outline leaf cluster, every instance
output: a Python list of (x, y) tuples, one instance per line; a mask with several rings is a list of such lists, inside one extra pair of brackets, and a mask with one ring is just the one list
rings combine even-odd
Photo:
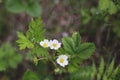
[(92, 66), (88, 66), (80, 67), (79, 70), (74, 73), (71, 74), (68, 80), (95, 80), (93, 79), (98, 80), (120, 80), (120, 78), (119, 73), (120, 75), (119, 71), (120, 67), (118, 65), (115, 69), (114, 66), (114, 58), (108, 66), (105, 66), (105, 62), (103, 58), (101, 58), (101, 63), (100, 61), (99, 67), (96, 67), (95, 63), (94, 62)]
[(39, 80), (39, 78), (36, 73), (30, 70), (27, 70), (24, 74), (24, 75), (22, 80)]
[[(114, 69), (114, 61), (115, 63), (114, 58), (109, 65), (105, 67), (105, 62), (103, 58), (101, 58), (101, 60), (100, 64), (98, 68), (95, 69), (97, 69), (96, 72), (97, 80), (102, 80), (100, 79), (105, 80), (116, 80), (116, 79), (118, 72), (119, 66)], [(118, 80), (119, 80), (119, 79), (118, 78)]]
[(77, 56), (82, 59), (86, 59), (90, 57), (93, 53), (95, 51), (95, 47), (94, 43), (86, 43), (88, 42), (84, 43), (81, 43), (81, 39), (79, 34), (80, 33), (76, 32), (74, 33), (73, 33), (72, 37), (64, 37), (62, 40), (63, 46), (65, 47), (63, 47), (66, 53), (68, 54)]
[(38, 0), (33, 1), (35, 0), (6, 0), (6, 7), (8, 11), (15, 13), (20, 13), (25, 12), (29, 15), (35, 17), (37, 17), (41, 15), (42, 11), (42, 9), (40, 5)]
[(43, 57), (48, 56), (48, 50), (42, 47), (40, 47), (39, 42), (43, 40), (44, 39), (44, 35), (45, 31), (43, 27), (44, 25), (41, 19), (42, 18), (37, 18), (39, 19), (32, 20), (29, 25), (29, 28), (25, 35), (21, 32), (17, 32), (18, 38), (18, 40), (16, 42), (18, 43), (20, 50), (27, 49), (25, 48), (32, 49), (30, 51), (32, 54), (31, 55), (39, 57)]
[(94, 76), (91, 75), (94, 75), (94, 71), (92, 70), (94, 70), (92, 66), (83, 66), (85, 67), (80, 67), (79, 70), (74, 73), (73, 73), (70, 75), (68, 80), (93, 80)]
[(22, 61), (22, 55), (18, 54), (16, 50), (16, 48), (12, 47), (10, 43), (6, 43), (1, 46), (0, 47), (0, 71), (3, 71), (8, 69), (9, 68), (16, 68), (18, 64)]
[(38, 71), (29, 70), (25, 71), (24, 76), (23, 74), (22, 80), (53, 80), (53, 76), (50, 74), (48, 74), (48, 66), (44, 63), (41, 61), (39, 61), (37, 67), (36, 65), (36, 70)]
[(28, 31), (26, 33), (26, 37), (32, 41), (36, 43), (39, 43), (42, 39), (43, 41), (44, 37), (45, 29), (43, 27), (44, 25), (41, 18), (37, 18), (39, 19), (33, 20), (30, 22)]
[(118, 8), (116, 4), (111, 0), (99, 0), (99, 6), (100, 10), (105, 11), (106, 11), (110, 14), (115, 14), (118, 10)]
[(83, 60), (87, 59), (92, 55), (95, 50), (95, 46), (94, 43), (87, 42), (83, 43), (81, 42), (81, 38), (78, 32), (74, 32), (76, 33), (73, 33), (72, 37), (65, 37), (62, 39), (63, 47), (63, 48), (59, 50), (59, 54), (60, 53), (64, 54), (62, 53), (67, 54), (69, 55), (71, 59), (70, 58), (70, 62), (68, 66), (68, 71), (70, 72), (74, 72), (78, 70), (79, 69), (79, 65), (81, 64)]
[(54, 59), (56, 59), (56, 55), (63, 54), (65, 54), (69, 56), (69, 63), (68, 68), (67, 66), (69, 72), (74, 72), (78, 70), (79, 68), (80, 62), (81, 64), (83, 60), (87, 59), (92, 55), (95, 50), (95, 46), (94, 43), (87, 42), (83, 43), (81, 42), (81, 38), (79, 33), (77, 32), (73, 33), (72, 37), (66, 37), (62, 38), (62, 41), (63, 47), (58, 50), (56, 51), (58, 52), (55, 52), (51, 51), (52, 55), (49, 54), (48, 48), (44, 48), (41, 46), (40, 46), (39, 42), (45, 39), (44, 36), (45, 30), (43, 28), (43, 24), (41, 19), (38, 19), (31, 21), (29, 27), (29, 28), (25, 35), (21, 34), (23, 33), (18, 32), (18, 38), (17, 43), (18, 43), (21, 50), (28, 48), (32, 49), (30, 50), (33, 56), (34, 62), (37, 63), (39, 62), (37, 61), (44, 59), (48, 60), (49, 59), (57, 68), (56, 62), (55, 64)]

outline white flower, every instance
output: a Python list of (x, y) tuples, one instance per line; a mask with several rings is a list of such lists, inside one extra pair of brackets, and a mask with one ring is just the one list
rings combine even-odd
[(49, 47), (50, 45), (49, 41), (46, 39), (45, 40), (40, 42), (40, 45), (45, 48)]
[(56, 59), (58, 60), (56, 60), (59, 65), (63, 67), (66, 67), (64, 66), (68, 65), (68, 59), (67, 61), (68, 57), (67, 55), (61, 55)]
[(61, 47), (61, 43), (59, 42), (57, 41), (59, 40), (53, 39), (55, 40), (50, 40), (50, 49), (52, 49), (56, 50), (60, 48)]

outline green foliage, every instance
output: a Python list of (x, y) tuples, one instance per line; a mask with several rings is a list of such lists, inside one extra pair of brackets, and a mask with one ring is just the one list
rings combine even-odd
[(112, 75), (114, 76), (113, 79), (118, 80), (120, 80), (120, 66), (118, 66), (115, 70)]
[(68, 37), (64, 37), (62, 40), (62, 42), (64, 46), (65, 51), (70, 54), (74, 54), (74, 46), (73, 48), (74, 43), (72, 39), (73, 38)]
[(29, 25), (29, 29), (26, 34), (27, 38), (28, 38), (32, 41), (36, 43), (38, 43), (42, 40), (44, 39), (44, 35), (45, 31), (43, 28), (44, 25), (41, 18), (38, 18), (38, 19), (31, 21)]
[(74, 32), (76, 33), (73, 33), (72, 37), (64, 37), (62, 40), (63, 46), (64, 46), (62, 50), (61, 48), (61, 53), (65, 52), (66, 53), (70, 55), (71, 56), (71, 60), (69, 65), (68, 66), (68, 71), (72, 73), (77, 71), (79, 68), (79, 64), (81, 64), (84, 59), (88, 59), (93, 53), (95, 50), (95, 45), (92, 43), (81, 43), (81, 38), (79, 34), (80, 33)]
[[(95, 45), (92, 43), (81, 43), (81, 38), (78, 32), (73, 33), (72, 37), (65, 37), (62, 39), (63, 47), (64, 48), (61, 48), (57, 51), (56, 51), (51, 50), (50, 52), (49, 48), (45, 48), (41, 46), (40, 47), (40, 42), (44, 40), (45, 39), (44, 36), (45, 30), (43, 28), (43, 24), (41, 19), (37, 19), (32, 21), (31, 20), (28, 31), (26, 32), (25, 36), (21, 33), (18, 32), (18, 38), (17, 42), (20, 46), (20, 49), (31, 48), (31, 54), (29, 55), (31, 60), (32, 57), (34, 62), (34, 63), (38, 65), (35, 66), (38, 66), (39, 65), (39, 61), (42, 61), (46, 63), (48, 61), (52, 62), (54, 65), (56, 69), (54, 70), (59, 73), (66, 72), (67, 72), (67, 70), (66, 69), (68, 69), (68, 73), (69, 72), (73, 73), (79, 70), (80, 69), (79, 67), (81, 66), (79, 66), (82, 62), (84, 60), (89, 58), (93, 53), (95, 49)], [(60, 54), (66, 54), (67, 58), (68, 56), (69, 62), (68, 66), (65, 70), (64, 68), (60, 67), (57, 66), (55, 62), (56, 57), (60, 56), (58, 55)], [(86, 74), (87, 78), (89, 77), (88, 74), (90, 73)], [(50, 42), (49, 40), (49, 44), (51, 44)], [(90, 76), (94, 76), (92, 75), (94, 74), (90, 75)], [(62, 47), (61, 44), (60, 47)], [(83, 75), (82, 73), (81, 75)], [(41, 78), (42, 80), (42, 77)], [(92, 77), (91, 78), (92, 80)]]
[(93, 62), (93, 65), (91, 66), (78, 67), (80, 68), (76, 70), (78, 71), (72, 73), (69, 78), (68, 80), (95, 80), (93, 79), (100, 80), (120, 80), (119, 73), (120, 75), (119, 71), (120, 67), (119, 66), (115, 68), (117, 69), (114, 69), (114, 60), (112, 60), (112, 62), (107, 66), (105, 66), (105, 63), (103, 58), (101, 58), (101, 61), (99, 67), (97, 67)]
[(6, 7), (8, 11), (15, 13), (21, 13), (25, 11), (28, 15), (35, 17), (37, 17), (41, 15), (42, 11), (42, 9), (38, 1), (36, 0), (37, 1), (31, 0), (24, 1), (20, 0), (6, 0)]
[(40, 57), (48, 57), (49, 55), (48, 50), (44, 48), (39, 47), (41, 46), (37, 46), (32, 49), (32, 54), (33, 52), (35, 56)]
[(7, 0), (6, 3), (6, 7), (8, 10), (9, 11), (15, 13), (20, 13), (24, 11), (25, 10), (25, 6), (22, 2), (21, 0)]
[(110, 77), (114, 68), (114, 60), (112, 60), (112, 61), (108, 67), (107, 66), (106, 74), (109, 78)]
[(83, 67), (85, 68), (80, 68), (79, 71), (77, 71), (73, 76), (72, 74), (71, 80), (81, 80), (79, 79), (84, 80), (85, 80), (89, 79), (90, 80), (90, 79), (91, 68), (89, 67), (90, 68), (87, 67)]
[(18, 54), (15, 48), (10, 45), (12, 44), (8, 43), (3, 44), (0, 48), (0, 71), (7, 70), (5, 69), (12, 68), (16, 68), (19, 63), (20, 63), (22, 59), (22, 55)]
[(44, 38), (43, 35), (45, 31), (43, 28), (43, 24), (41, 19), (37, 19), (34, 21), (35, 20), (31, 21), (31, 22), (29, 26), (29, 30), (27, 31), (26, 36), (22, 34), (24, 33), (17, 32), (18, 34), (18, 40), (16, 41), (19, 45), (21, 50), (22, 49), (29, 48), (34, 48), (34, 44), (35, 45), (34, 43), (40, 43), (38, 42), (40, 41)]
[(34, 47), (33, 43), (29, 40), (28, 39), (26, 36), (25, 37), (23, 33), (17, 32), (17, 33), (19, 40), (15, 41), (19, 44), (20, 50), (27, 48), (33, 48)]
[(111, 1), (113, 0), (99, 0), (99, 6), (100, 10), (104, 11), (108, 10), (106, 11), (110, 14), (115, 14), (117, 11), (118, 10), (116, 4), (115, 6), (114, 2)]
[(94, 43), (82, 43), (79, 47), (78, 51), (80, 59), (81, 58), (82, 59), (86, 59), (90, 57), (93, 53), (95, 51), (95, 47)]
[(117, 69), (114, 69), (114, 60), (112, 60), (112, 62), (106, 67), (105, 68), (105, 63), (103, 58), (101, 58), (101, 61), (99, 67), (96, 67), (94, 63), (92, 64), (94, 65), (90, 66), (78, 67), (80, 68), (76, 70), (78, 71), (72, 73), (69, 78), (68, 80), (94, 80), (96, 77), (96, 80), (119, 80), (120, 79), (118, 75), (120, 74), (119, 71), (119, 67), (120, 69), (119, 65), (118, 67), (115, 68)]
[[(72, 37), (67, 37), (63, 38), (62, 43), (63, 41), (63, 48), (62, 48), (57, 52), (51, 51), (47, 49), (40, 47), (39, 42), (44, 39), (43, 33), (44, 35), (44, 33), (42, 20), (34, 20), (30, 23), (29, 28), (29, 29), (25, 35), (23, 33), (19, 32), (18, 33), (18, 38), (19, 38), (17, 42), (19, 44), (20, 48), (20, 49), (24, 49), (28, 48), (32, 49), (29, 51), (31, 52), (30, 56), (32, 55), (31, 59), (34, 58), (40, 60), (48, 58), (50, 56), (52, 56), (54, 61), (59, 54), (66, 54), (70, 57), (68, 58), (69, 62), (68, 66), (65, 67), (66, 70), (67, 68), (69, 72), (73, 73), (73, 74), (69, 80), (94, 80), (93, 78), (95, 75), (97, 78), (97, 80), (119, 80), (120, 78), (120, 70), (118, 73), (119, 68), (118, 66), (115, 70), (114, 67), (114, 59), (107, 67), (102, 57), (99, 67), (96, 67), (94, 63), (94, 67), (80, 67), (80, 65), (84, 59), (88, 59), (93, 53), (95, 49), (95, 45), (92, 43), (81, 43), (81, 39), (79, 33), (74, 33)], [(87, 27), (100, 27), (102, 26), (104, 28), (102, 25), (106, 25), (110, 24), (110, 26), (113, 25), (113, 21), (117, 22), (117, 17), (119, 22), (118, 8), (120, 9), (119, 5), (120, 1), (118, 0), (99, 0), (99, 9), (96, 7), (94, 9), (92, 15), (91, 13), (89, 9), (90, 9), (91, 5), (94, 6), (98, 6), (95, 3), (97, 3), (97, 1), (95, 0), (90, 1), (93, 2), (94, 2), (94, 4), (95, 5), (89, 4), (89, 2), (86, 3), (84, 2), (89, 0), (81, 0), (73, 1), (75, 0), (71, 0), (69, 1), (74, 3), (71, 7), (77, 6), (77, 8), (74, 8), (73, 12), (73, 13), (76, 13), (71, 15), (74, 15), (76, 18), (76, 15), (79, 15), (79, 14), (74, 11), (75, 9), (79, 8), (78, 10), (80, 13), (80, 18), (81, 18), (80, 25), (82, 22), (82, 25), (87, 24), (90, 26), (85, 26), (86, 29), (92, 29)], [(30, 15), (35, 17), (40, 16), (41, 12), (41, 7), (38, 2), (38, 0), (6, 0), (6, 7), (8, 10), (9, 11), (15, 13), (20, 13), (25, 12)], [(41, 73), (39, 72), (40, 73), (40, 77), (43, 80), (41, 77), (47, 77), (42, 75), (44, 74), (47, 74), (47, 72), (43, 73), (44, 71), (45, 66), (42, 66), (46, 64), (41, 64), (41, 66), (39, 66), (39, 61), (37, 66), (39, 70), (40, 68)], [(119, 24), (115, 23), (116, 25), (112, 28), (118, 37), (120, 37), (120, 29)], [(0, 68), (1, 70), (5, 70), (6, 69), (3, 61), (1, 61), (0, 64)], [(35, 74), (36, 76), (36, 73), (32, 73), (28, 71), (29, 72), (26, 72), (25, 76), (30, 74), (34, 75)], [(24, 78), (28, 80), (29, 80), (29, 78), (38, 80), (39, 78), (30, 77)], [(97, 30), (99, 29), (95, 28), (93, 34)], [(88, 7), (86, 6), (90, 7), (88, 9), (83, 7), (83, 6)], [(98, 34), (103, 32), (100, 32), (105, 30), (103, 30), (101, 30)], [(117, 1), (117, 3), (116, 3), (112, 1)], [(80, 5), (76, 5), (76, 1), (78, 4)], [(49, 80), (49, 78), (44, 79), (47, 80)], [(101, 39), (104, 37), (106, 36), (102, 36)], [(92, 20), (91, 18), (93, 18), (93, 22)], [(2, 55), (2, 54), (0, 55), (1, 57)], [(44, 63), (45, 60), (43, 60)], [(92, 23), (87, 23), (90, 22)], [(54, 66), (57, 67), (59, 66)], [(50, 51), (50, 55), (49, 54)]]
[(96, 67), (97, 71), (97, 74), (96, 72), (97, 76), (97, 80), (117, 80), (114, 78), (116, 78), (118, 71), (119, 65), (115, 70), (114, 67), (114, 60), (112, 60), (112, 61), (105, 69), (105, 63), (103, 58), (101, 58), (101, 60), (100, 65), (98, 69)]
[(53, 80), (53, 76), (50, 74), (48, 74), (48, 70), (50, 66), (51, 68), (50, 64), (49, 66), (45, 63), (43, 61), (39, 61), (37, 67), (37, 73), (41, 79), (42, 80)]
[(99, 6), (100, 10), (105, 10), (109, 8), (109, 3), (108, 5), (109, 1), (110, 0), (99, 0)]
[(78, 71), (80, 66), (78, 65), (82, 63), (82, 61), (79, 57), (75, 57), (74, 59), (73, 57), (68, 66), (68, 70), (70, 73), (74, 73), (74, 72)]
[(53, 76), (50, 74), (48, 74), (48, 69), (49, 65), (48, 67), (44, 62), (40, 61), (39, 61), (37, 65), (35, 66), (37, 71), (27, 70), (24, 74), (22, 78), (22, 80), (53, 80)]
[(110, 1), (109, 5), (110, 3), (108, 12), (111, 14), (115, 14), (117, 11), (118, 10), (116, 5), (111, 1)]
[(105, 66), (104, 59), (102, 57), (101, 60), (98, 70), (99, 73), (97, 75), (97, 80), (101, 80), (101, 76), (103, 75)]
[(96, 77), (97, 79), (96, 80), (119, 80), (118, 76), (116, 75), (119, 75), (119, 71), (120, 67), (119, 66), (115, 68), (117, 69), (114, 69), (114, 60), (112, 60), (112, 62), (106, 67), (105, 68), (105, 63), (103, 58), (101, 58), (101, 61), (99, 67), (96, 67), (95, 63), (94, 62), (92, 66), (87, 66), (79, 67), (79, 69), (75, 72), (71, 73), (68, 79), (69, 80), (94, 80)]
[(81, 43), (80, 41), (80, 37), (79, 33), (75, 32), (70, 39), (70, 37), (64, 37), (62, 40), (64, 47), (65, 50), (68, 54), (73, 55), (79, 56), (81, 59), (86, 59), (90, 57), (93, 53), (95, 50), (95, 45), (92, 43)]
[(36, 73), (32, 71), (28, 70), (24, 73), (24, 75), (22, 80), (40, 80)]
[(81, 17), (82, 15), (81, 20), (82, 24), (87, 24), (91, 19), (90, 11), (87, 9), (81, 9)]
[(42, 47), (40, 47), (39, 42), (44, 39), (44, 35), (45, 31), (43, 28), (43, 26), (44, 26), (42, 21), (39, 17), (38, 19), (32, 20), (29, 25), (29, 28), (25, 35), (22, 34), (24, 33), (18, 32), (17, 31), (18, 36), (18, 40), (16, 41), (18, 44), (20, 48), (20, 50), (22, 50), (28, 48), (33, 49), (31, 50), (31, 54), (32, 56), (43, 57), (47, 57), (49, 55), (48, 50)]
[(38, 1), (31, 0), (27, 2), (26, 13), (30, 15), (30, 16), (37, 17), (41, 15), (42, 13), (42, 9)]
[(97, 69), (95, 63), (93, 62), (91, 75), (91, 79), (94, 79), (97, 72)]
[(45, 31), (43, 28), (43, 23), (41, 19), (36, 19), (36, 20), (31, 22), (29, 26), (29, 30), (27, 32), (27, 36), (30, 40), (31, 38), (33, 42), (38, 44), (34, 45), (37, 46), (32, 49), (32, 53), (35, 53), (33, 54), (39, 57), (42, 57), (40, 56), (44, 57), (48, 57), (49, 55), (48, 50), (46, 48), (40, 47), (39, 42), (43, 40), (44, 39), (44, 35)]
[(94, 69), (95, 71), (94, 67), (95, 69), (94, 65), (92, 66), (88, 66), (80, 67), (79, 70), (74, 73), (73, 72), (70, 76), (70, 79), (68, 80), (93, 80), (94, 78), (94, 76), (93, 76), (95, 73)]

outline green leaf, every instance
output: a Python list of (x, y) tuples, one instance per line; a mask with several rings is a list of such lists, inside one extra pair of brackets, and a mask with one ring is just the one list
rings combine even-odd
[(73, 33), (72, 37), (74, 44), (74, 50), (76, 50), (76, 46), (77, 48), (80, 44), (81, 37), (80, 36), (78, 32), (74, 32), (76, 33)]
[(106, 75), (103, 75), (103, 79), (101, 80), (109, 80)]
[(32, 49), (32, 54), (33, 52), (35, 56), (36, 55), (38, 57), (48, 57), (49, 55), (48, 50), (45, 48), (41, 48), (40, 46), (36, 46), (36, 47)]
[(82, 24), (87, 24), (91, 19), (90, 11), (87, 9), (83, 8), (82, 10), (81, 8), (81, 20)]
[(119, 66), (112, 72), (111, 77), (111, 78), (115, 79), (118, 72), (120, 66)]
[(34, 57), (34, 56), (31, 50), (29, 51), (25, 54), (25, 59), (31, 61), (33, 61)]
[(5, 71), (6, 69), (6, 63), (5, 65), (4, 61), (0, 61), (0, 71)]
[(104, 60), (105, 59), (101, 58), (101, 63), (100, 61), (99, 69), (98, 70), (100, 75), (103, 75), (104, 71), (105, 63), (104, 64)]
[(37, 18), (39, 19), (32, 20), (29, 25), (29, 29), (26, 34), (27, 36), (27, 38), (36, 43), (39, 43), (42, 39), (43, 41), (44, 37), (45, 29), (43, 27), (44, 25), (41, 18)]
[(99, 0), (99, 6), (100, 10), (105, 10), (109, 8), (110, 2), (109, 0)]
[[(96, 74), (97, 75), (97, 80), (119, 80), (117, 76), (117, 73), (119, 75), (118, 71), (119, 72), (119, 66), (114, 70), (114, 60), (112, 60), (112, 62), (105, 68), (105, 63), (103, 58), (101, 58), (101, 61), (100, 64)], [(106, 69), (106, 70), (105, 70)]]
[(17, 53), (16, 49), (12, 46), (11, 45), (10, 43), (7, 43), (3, 44), (0, 48), (0, 55), (3, 55), (1, 56), (3, 57), (0, 56), (0, 71), (7, 70), (9, 68), (16, 68), (18, 64), (22, 61), (23, 56), (22, 55)]
[(82, 62), (83, 61), (79, 58), (75, 58), (77, 57), (73, 58), (72, 59), (69, 64), (68, 67), (68, 71), (71, 73), (73, 73), (79, 70), (79, 66)]
[(20, 55), (22, 54), (16, 53), (18, 54), (14, 56), (13, 59), (14, 61), (15, 59), (16, 63), (21, 61), (23, 57), (23, 56)]
[(82, 43), (81, 45), (80, 43), (78, 50), (77, 49), (78, 56), (82, 59), (86, 59), (90, 57), (93, 53), (95, 50), (95, 45), (92, 43)]
[(20, 13), (24, 11), (25, 11), (25, 7), (21, 0), (7, 0), (6, 3), (6, 7), (8, 11), (15, 13)]
[(101, 59), (100, 62), (101, 60), (98, 70), (97, 79), (100, 80), (101, 80), (101, 76), (103, 75), (104, 71), (105, 64), (104, 63), (104, 59), (102, 57)]
[(24, 74), (23, 79), (21, 80), (40, 80), (36, 73), (29, 70), (27, 70)]
[(109, 8), (108, 12), (111, 14), (115, 14), (117, 11), (117, 6), (111, 1), (110, 0)]
[(37, 68), (37, 72), (41, 79), (42, 78), (46, 78), (43, 76), (48, 76), (49, 75), (48, 73), (47, 75), (49, 66), (45, 65), (47, 64), (42, 61), (39, 61), (36, 67)]
[(115, 3), (110, 0), (99, 0), (99, 6), (100, 10), (109, 12), (109, 14), (115, 14), (117, 11), (117, 6), (114, 4)]
[(92, 79), (91, 78), (92, 67), (88, 66), (83, 66), (85, 67), (81, 67), (76, 71), (78, 72), (73, 73), (70, 77), (71, 79), (69, 80), (94, 80)]
[(101, 76), (98, 72), (97, 75), (97, 80), (101, 80)]
[(9, 62), (9, 66), (12, 68), (16, 68), (17, 64), (16, 66), (17, 63), (15, 61), (11, 60)]
[(91, 78), (92, 80), (94, 78), (97, 72), (96, 66), (94, 62), (93, 61), (92, 67)]
[(72, 39), (69, 37), (64, 37), (62, 40), (62, 42), (64, 46), (65, 51), (70, 54), (74, 54), (74, 50), (73, 47), (74, 43)]
[(26, 36), (23, 35), (25, 34), (18, 32), (17, 31), (18, 39), (16, 42), (19, 44), (20, 50), (27, 48), (33, 48), (34, 46), (27, 38)]
[(20, 0), (7, 0), (6, 3), (6, 7), (8, 11), (15, 13), (20, 13), (25, 11), (26, 13), (33, 17), (37, 17), (41, 16), (42, 12), (42, 10), (41, 5), (40, 5), (38, 0), (35, 1), (33, 0), (24, 1)]
[(68, 71), (71, 73), (76, 72), (78, 69), (79, 68), (73, 65), (69, 65), (68, 67)]
[(65, 54), (67, 52), (63, 49), (65, 48), (60, 48), (58, 51), (57, 49), (58, 55)]
[(110, 65), (109, 65), (106, 71), (106, 74), (109, 78), (112, 73), (114, 66), (114, 61), (113, 59)]
[(34, 1), (29, 3), (28, 3), (26, 11), (30, 16), (37, 17), (41, 16), (42, 12), (42, 9), (39, 3), (40, 2)]
[(12, 56), (14, 55), (10, 56), (13, 58), (9, 60), (9, 66), (12, 68), (16, 68), (18, 63), (21, 62), (21, 61), (23, 57), (23, 56), (20, 55), (22, 54), (15, 53), (18, 55)]
[(81, 40), (79, 33), (75, 32), (72, 36), (72, 38), (70, 37), (65, 37), (62, 39), (63, 47), (64, 45), (64, 50), (68, 53), (72, 55), (76, 55), (80, 57), (82, 59), (86, 59), (90, 57), (93, 53), (95, 49), (95, 45), (92, 43), (80, 43), (80, 38)]
[(80, 45), (80, 37), (79, 33), (75, 32), (74, 34), (73, 32), (72, 38), (68, 37), (64, 37), (62, 40), (62, 42), (64, 46), (65, 51), (66, 51), (71, 54), (77, 53), (76, 52), (77, 47)]

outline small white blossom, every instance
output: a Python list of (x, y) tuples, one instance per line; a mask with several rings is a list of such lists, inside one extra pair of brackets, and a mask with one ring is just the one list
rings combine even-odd
[(67, 55), (60, 55), (57, 59), (56, 61), (60, 66), (65, 67), (67, 64), (68, 66), (68, 59), (67, 61), (68, 57)]
[(54, 39), (55, 40), (50, 40), (50, 49), (58, 50), (61, 46), (61, 43), (57, 41), (59, 40)]
[(49, 47), (50, 46), (50, 42), (46, 39), (45, 40), (40, 42), (40, 45), (45, 48)]

